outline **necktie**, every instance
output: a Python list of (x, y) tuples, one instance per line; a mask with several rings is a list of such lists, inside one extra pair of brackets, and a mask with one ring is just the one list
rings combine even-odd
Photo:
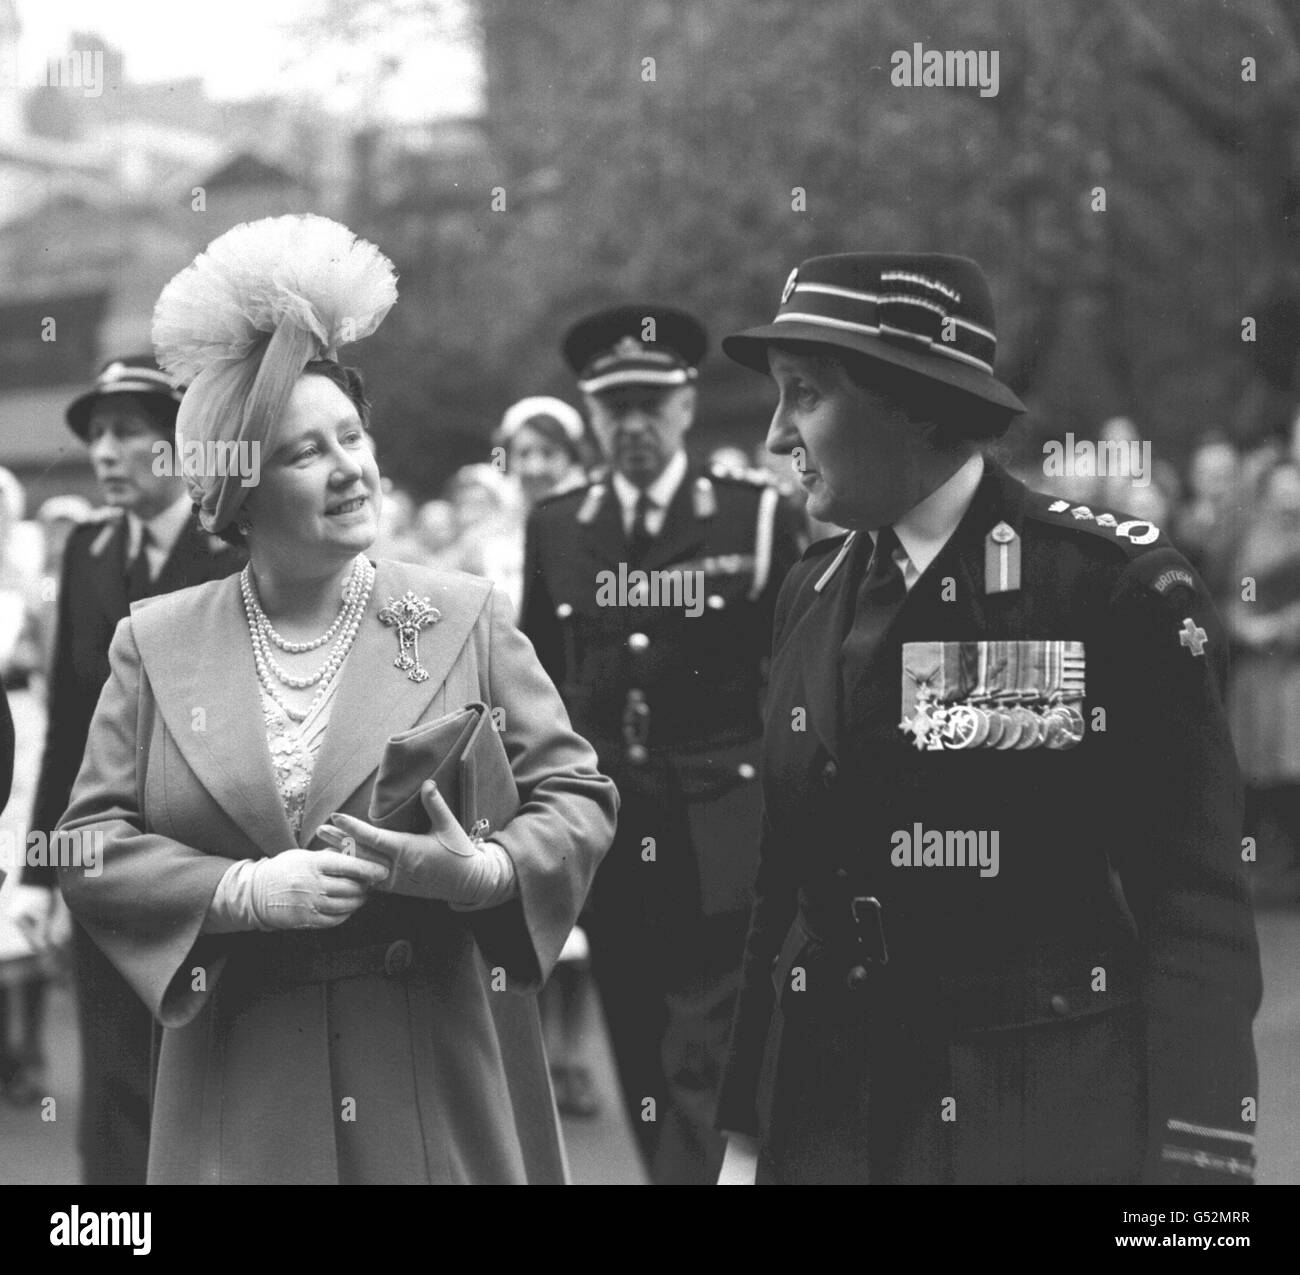
[(630, 566), (635, 567), (639, 565), (648, 552), (652, 539), (648, 529), (647, 514), (655, 505), (646, 492), (642, 491), (638, 497), (631, 529), (627, 544), (627, 554)]
[(878, 531), (874, 552), (858, 589), (853, 623), (841, 647), (841, 691), (847, 703), (907, 595), (904, 576), (894, 557), (894, 551), (901, 546), (891, 526)]
[(151, 583), (150, 569), (146, 552), (151, 540), (151, 534), (148, 526), (143, 526), (139, 549), (128, 569), (125, 576), (127, 600), (131, 602), (140, 599), (148, 594)]

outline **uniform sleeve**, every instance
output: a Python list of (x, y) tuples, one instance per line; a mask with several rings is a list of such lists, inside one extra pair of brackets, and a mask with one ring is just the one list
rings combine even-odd
[[(776, 1001), (772, 972), (798, 908), (797, 860), (765, 814), (762, 823), (758, 869), (741, 970), (741, 982), (715, 1114), (716, 1128), (758, 1136), (757, 1094), (766, 1041)], [(796, 588), (788, 575), (776, 599), (773, 650), (777, 649)]]
[(1253, 1164), (1257, 1078), (1251, 1025), (1261, 997), (1259, 957), (1243, 857), (1241, 783), (1223, 706), (1226, 663), (1225, 631), (1202, 583), (1174, 550), (1157, 550), (1127, 568), (1113, 597), (1117, 663), (1127, 671), (1117, 703), (1107, 706), (1116, 740), (1116, 785), (1127, 785), (1126, 799), (1116, 807), (1131, 824), (1120, 838), (1116, 864), (1141, 944), (1147, 1028), (1149, 1143), (1147, 1178), (1158, 1183), (1250, 1182)]
[[(71, 611), (75, 589), (70, 582), (73, 564), (84, 550), (81, 539), (70, 538), (63, 556), (58, 596), (54, 650), (48, 682), (46, 735), (31, 818), (32, 829), (48, 834), (53, 831), (65, 810), (81, 758), (75, 743), (85, 738), (91, 711), (80, 691), (74, 668)], [(51, 866), (26, 866), (22, 874), (23, 883), (53, 888), (57, 883), (56, 870)]]
[(513, 860), (519, 896), (497, 908), (470, 914), (484, 955), (505, 967), (515, 988), (534, 991), (548, 976), (582, 908), (598, 864), (612, 843), (619, 797), (612, 781), (597, 771), (597, 757), (589, 744), (572, 730), (564, 704), (528, 640), (511, 622), (512, 607), (500, 590), (492, 590), (488, 639), (488, 703), (504, 714), (503, 740), (521, 803), (514, 817), (491, 837)]
[(218, 883), (233, 861), (146, 831), (141, 813), (143, 776), (139, 760), (147, 743), (152, 700), (128, 617), (118, 624), (109, 652), (110, 674), (93, 717), (83, 763), (58, 831), (75, 835), (82, 847), (81, 862), (95, 867), (60, 867), (59, 882), (70, 908), (161, 1025), (179, 1027), (195, 1016), (216, 983), (224, 963), (219, 939), (200, 939), (200, 931)]

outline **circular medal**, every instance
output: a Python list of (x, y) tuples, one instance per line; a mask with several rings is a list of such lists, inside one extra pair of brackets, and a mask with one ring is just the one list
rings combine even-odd
[(1049, 749), (1059, 749), (1061, 745), (1060, 741), (1065, 733), (1067, 718), (1054, 707), (1047, 710), (1043, 717), (1043, 736), (1042, 745)]
[(1015, 747), (1024, 729), (1023, 722), (1017, 718), (1015, 709), (1000, 709), (995, 710), (1005, 723), (1005, 728), (1001, 737), (995, 747), (1001, 750), (1009, 750)]
[(1070, 705), (1059, 705), (1051, 711), (1063, 721), (1062, 733), (1058, 742), (1053, 745), (1058, 750), (1073, 748), (1082, 740), (1085, 727), (1084, 719), (1078, 709)]
[(1035, 712), (1024, 705), (1016, 707), (1013, 712), (1023, 724), (1023, 731), (1015, 746), (1017, 750), (1026, 750), (1039, 746), (1043, 736), (1043, 728), (1041, 720)]
[(976, 711), (968, 705), (959, 704), (951, 707), (948, 712), (946, 729), (943, 734), (943, 741), (946, 748), (955, 750), (975, 747), (980, 723)]
[(988, 724), (988, 730), (983, 742), (982, 746), (986, 748), (996, 748), (1005, 732), (1006, 726), (1005, 720), (1000, 712), (995, 709), (981, 706), (979, 710), (984, 716)]

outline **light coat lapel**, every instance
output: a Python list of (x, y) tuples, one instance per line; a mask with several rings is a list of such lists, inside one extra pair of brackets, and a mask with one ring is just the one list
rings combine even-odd
[[(437, 585), (430, 589), (426, 573), (397, 562), (379, 562), (371, 599), (344, 667), (309, 790), (301, 828), (305, 845), (331, 812), (343, 808), (356, 790), (376, 773), (387, 738), (417, 723), (443, 684), (472, 631), (491, 590), (487, 582), (457, 573), (439, 574)], [(393, 664), (398, 652), (397, 630), (379, 620), (379, 612), (392, 600), (398, 600), (409, 589), (439, 611), (441, 619), (420, 631), (418, 642), (419, 664), (430, 674), (425, 682), (414, 682)]]
[(276, 788), (265, 731), (262, 704), (237, 574), (194, 594), (194, 607), (183, 611), (185, 629), (178, 632), (176, 614), (166, 595), (136, 604), (132, 613), (136, 641), (162, 719), (187, 764), (215, 801), (230, 815), (262, 854), (272, 854), (296, 844)]
[[(279, 798), (266, 737), (261, 699), (237, 574), (196, 593), (183, 613), (184, 632), (178, 632), (178, 611), (165, 596), (136, 605), (132, 613), (136, 640), (162, 719), (189, 767), (212, 797), (246, 833), (251, 844), (266, 855), (310, 841), (329, 813), (340, 808), (377, 769), (387, 737), (416, 723), (442, 685), (470, 635), (491, 591), (487, 582), (457, 573), (440, 573), (434, 588), (423, 569), (383, 561), (354, 645), (344, 665), (308, 794), (298, 842), (294, 838)], [(378, 611), (409, 588), (438, 608), (442, 618), (419, 634), (419, 657), (429, 679), (416, 684), (392, 664), (398, 650), (396, 630), (381, 623)]]

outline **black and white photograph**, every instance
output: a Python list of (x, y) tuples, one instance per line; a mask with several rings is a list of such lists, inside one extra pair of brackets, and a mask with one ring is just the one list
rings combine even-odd
[(90, 1246), (155, 1257), (193, 1249), (165, 1186), (252, 1186), (249, 1206), (279, 1220), (285, 1185), (997, 1186), (996, 1195), (889, 1194), (896, 1224), (972, 1236), (1000, 1210), (1084, 1247), (1258, 1248), (1271, 1199), (1217, 1188), (1300, 1184), (1300, 8), (1289, 0), (249, 0), (188, 7), (156, 0), (0, 0), (0, 1186), (23, 1188), (17, 1253)]

